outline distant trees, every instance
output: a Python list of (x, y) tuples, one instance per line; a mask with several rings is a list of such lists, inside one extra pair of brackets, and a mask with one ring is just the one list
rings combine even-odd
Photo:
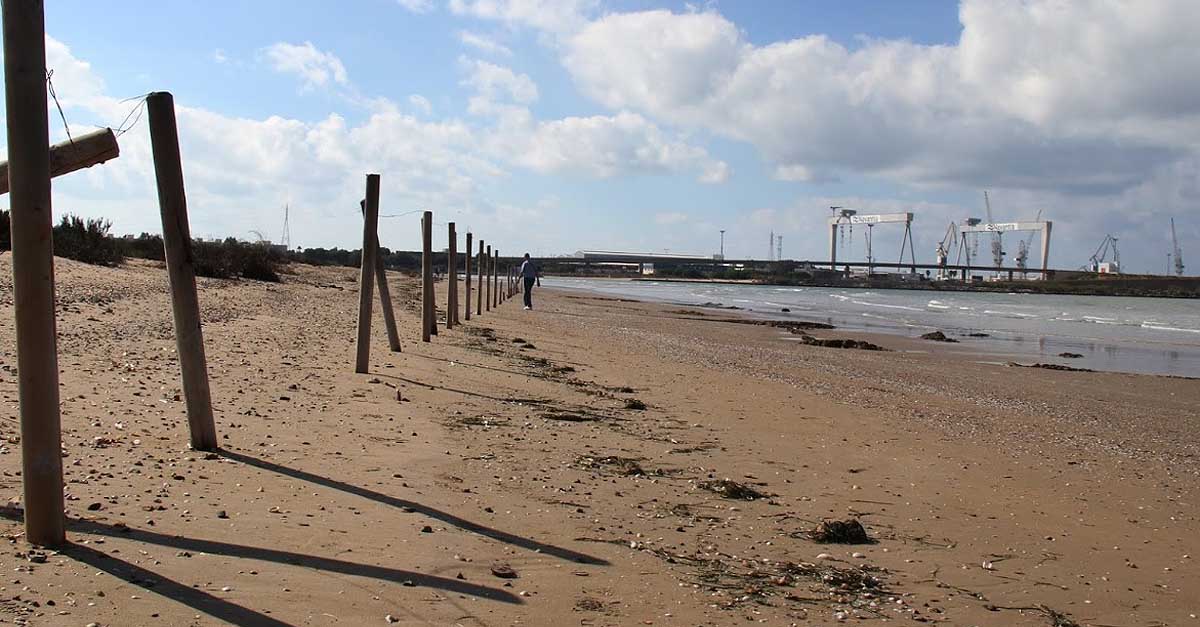
[(53, 239), (54, 251), (56, 255), (94, 265), (115, 266), (123, 263), (125, 255), (117, 239), (110, 234), (111, 222), (100, 218), (84, 219), (70, 214), (62, 215), (60, 223), (53, 228)]
[[(245, 279), (278, 282), (280, 269), (289, 262), (356, 267), (360, 265), (361, 251), (336, 248), (311, 248), (295, 251), (286, 251), (263, 242), (253, 243), (227, 238), (219, 241), (193, 240), (192, 251), (196, 274), (205, 277), (228, 279)], [(143, 232), (137, 236), (114, 237), (111, 233), (112, 222), (100, 218), (86, 219), (67, 213), (53, 229), (55, 255), (94, 265), (117, 266), (124, 262), (125, 257), (164, 261), (163, 239), (160, 235)], [(421, 261), (419, 253), (394, 251), (381, 247), (380, 254), (387, 268), (408, 271), (419, 271)], [(11, 249), (9, 211), (0, 209), (0, 252)], [(440, 259), (445, 264), (445, 254)]]

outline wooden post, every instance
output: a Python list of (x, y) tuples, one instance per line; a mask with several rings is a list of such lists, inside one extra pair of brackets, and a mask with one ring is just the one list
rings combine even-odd
[(466, 242), (464, 260), (465, 265), (464, 270), (465, 283), (464, 288), (464, 299), (465, 303), (464, 314), (464, 319), (469, 321), (471, 316), (472, 303), (471, 302), (471, 274), (472, 268), (471, 263), (473, 234), (469, 231), (466, 235)]
[(383, 258), (379, 251), (378, 238), (377, 236), (375, 250), (375, 274), (390, 348), (394, 352), (401, 352), (402, 350), (390, 295), (390, 290), (387, 280)]
[(493, 251), (493, 256), (491, 265), (492, 271), (493, 295), (492, 307), (498, 307), (499, 287), (498, 267), (499, 257), (499, 250), (497, 249)]
[(380, 180), (379, 174), (368, 174), (366, 178), (366, 200), (364, 208), (364, 216), (362, 244), (360, 259), (360, 302), (357, 329), (356, 373), (367, 373), (369, 369), (370, 337), (373, 300), (373, 290), (375, 282), (376, 260), (379, 186)]
[(449, 222), (448, 227), (448, 233), (449, 243), (447, 255), (447, 319), (446, 324), (448, 329), (452, 328), (457, 322), (457, 238), (454, 222)]
[(491, 311), (492, 295), (492, 277), (493, 269), (491, 261), (492, 259), (492, 253), (491, 246), (488, 244), (485, 263), (487, 269), (485, 290), (486, 288), (485, 307), (487, 311)]
[[(111, 129), (105, 128), (54, 145), (49, 148), (50, 177), (56, 177), (101, 163), (119, 156), (119, 148), (114, 134)], [(9, 189), (8, 161), (0, 161), (0, 194), (8, 193)]]
[(484, 255), (485, 241), (481, 238), (479, 242), (477, 270), (478, 285), (477, 287), (478, 293), (476, 305), (476, 315), (482, 315), (483, 309), (483, 304), (485, 289), (485, 270)]
[(147, 110), (163, 231), (164, 252), (171, 292), (176, 341), (189, 424), (192, 449), (210, 451), (219, 447), (213, 418), (193, 260), (191, 239), (173, 98), (169, 92), (154, 92), (147, 97)]
[(424, 211), (421, 224), (422, 228), (422, 342), (430, 342), (433, 326), (437, 324), (434, 318), (435, 310), (433, 304), (434, 291), (433, 286), (432, 230), (432, 212)]
[[(401, 352), (402, 348), (400, 342), (390, 295), (390, 290), (387, 280), (385, 266), (379, 246), (378, 233), (375, 233), (375, 271), (376, 283), (379, 293), (390, 350), (394, 352)], [(365, 220), (367, 200), (362, 200), (360, 205)], [(376, 207), (378, 207), (378, 199), (376, 199)]]
[(39, 0), (19, 1), (3, 0), (3, 33), (7, 138), (11, 184), (10, 208), (13, 285), (17, 350), (17, 368), (26, 538), (35, 545), (56, 546), (65, 543), (65, 524), (55, 307), (48, 117), (46, 87), (45, 33), (43, 3)]

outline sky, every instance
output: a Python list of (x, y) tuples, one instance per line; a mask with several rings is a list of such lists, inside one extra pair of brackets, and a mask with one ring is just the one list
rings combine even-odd
[[(1200, 253), (1200, 38), (1200, 3), (1190, 0), (808, 0), (717, 0), (693, 3), (645, 0), (405, 0), (106, 3), (60, 0), (47, 4), (47, 66), (71, 133), (127, 123), (118, 160), (54, 180), (54, 211), (109, 219), (118, 234), (160, 230), (145, 116), (138, 117), (141, 95), (160, 90), (175, 94), (193, 236), (281, 239), (288, 206), (291, 246), (360, 246), (359, 204), (368, 171), (381, 174), (381, 244), (394, 249), (419, 248), (418, 210), (435, 212), (435, 247), (445, 246), (445, 222), (497, 245), (502, 253), (569, 254), (585, 248), (712, 254), (724, 243), (727, 257), (766, 258), (770, 232), (782, 235), (785, 258), (826, 259), (831, 205), (866, 213), (912, 211), (917, 261), (930, 262), (951, 221), (984, 216), (985, 189), (996, 221), (1053, 220), (1052, 267), (1081, 268), (1108, 233), (1117, 238), (1125, 271), (1165, 272), (1173, 216), (1186, 260)], [(874, 230), (874, 256), (885, 261), (898, 257), (902, 228), (883, 224)], [(839, 259), (865, 259), (862, 228), (839, 251)], [(51, 141), (68, 137), (58, 111), (51, 102)], [(1008, 235), (1004, 245), (1011, 258), (1020, 236)]]

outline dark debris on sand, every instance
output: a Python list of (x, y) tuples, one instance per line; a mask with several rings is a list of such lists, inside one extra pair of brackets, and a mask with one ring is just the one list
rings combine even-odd
[(720, 479), (700, 482), (698, 486), (703, 489), (713, 492), (725, 498), (739, 500), (755, 500), (769, 497), (769, 495), (747, 485), (728, 479)]
[(825, 520), (816, 525), (812, 530), (802, 531), (795, 535), (806, 538), (815, 542), (825, 544), (872, 544), (876, 541), (869, 537), (865, 528), (858, 519), (849, 519), (845, 520)]

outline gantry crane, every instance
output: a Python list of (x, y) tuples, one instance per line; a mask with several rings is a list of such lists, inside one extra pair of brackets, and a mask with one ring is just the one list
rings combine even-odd
[(865, 224), (868, 228), (866, 240), (867, 248), (868, 274), (872, 273), (873, 269), (872, 265), (874, 261), (872, 247), (873, 227), (878, 224), (889, 223), (903, 223), (905, 226), (898, 264), (902, 264), (904, 255), (907, 249), (911, 263), (910, 272), (915, 274), (916, 270), (915, 253), (912, 242), (911, 226), (914, 214), (910, 212), (901, 213), (860, 215), (856, 210), (835, 206), (830, 208), (835, 214), (827, 220), (830, 227), (830, 269), (836, 269), (838, 234), (839, 228), (848, 225), (852, 228), (856, 224)]

